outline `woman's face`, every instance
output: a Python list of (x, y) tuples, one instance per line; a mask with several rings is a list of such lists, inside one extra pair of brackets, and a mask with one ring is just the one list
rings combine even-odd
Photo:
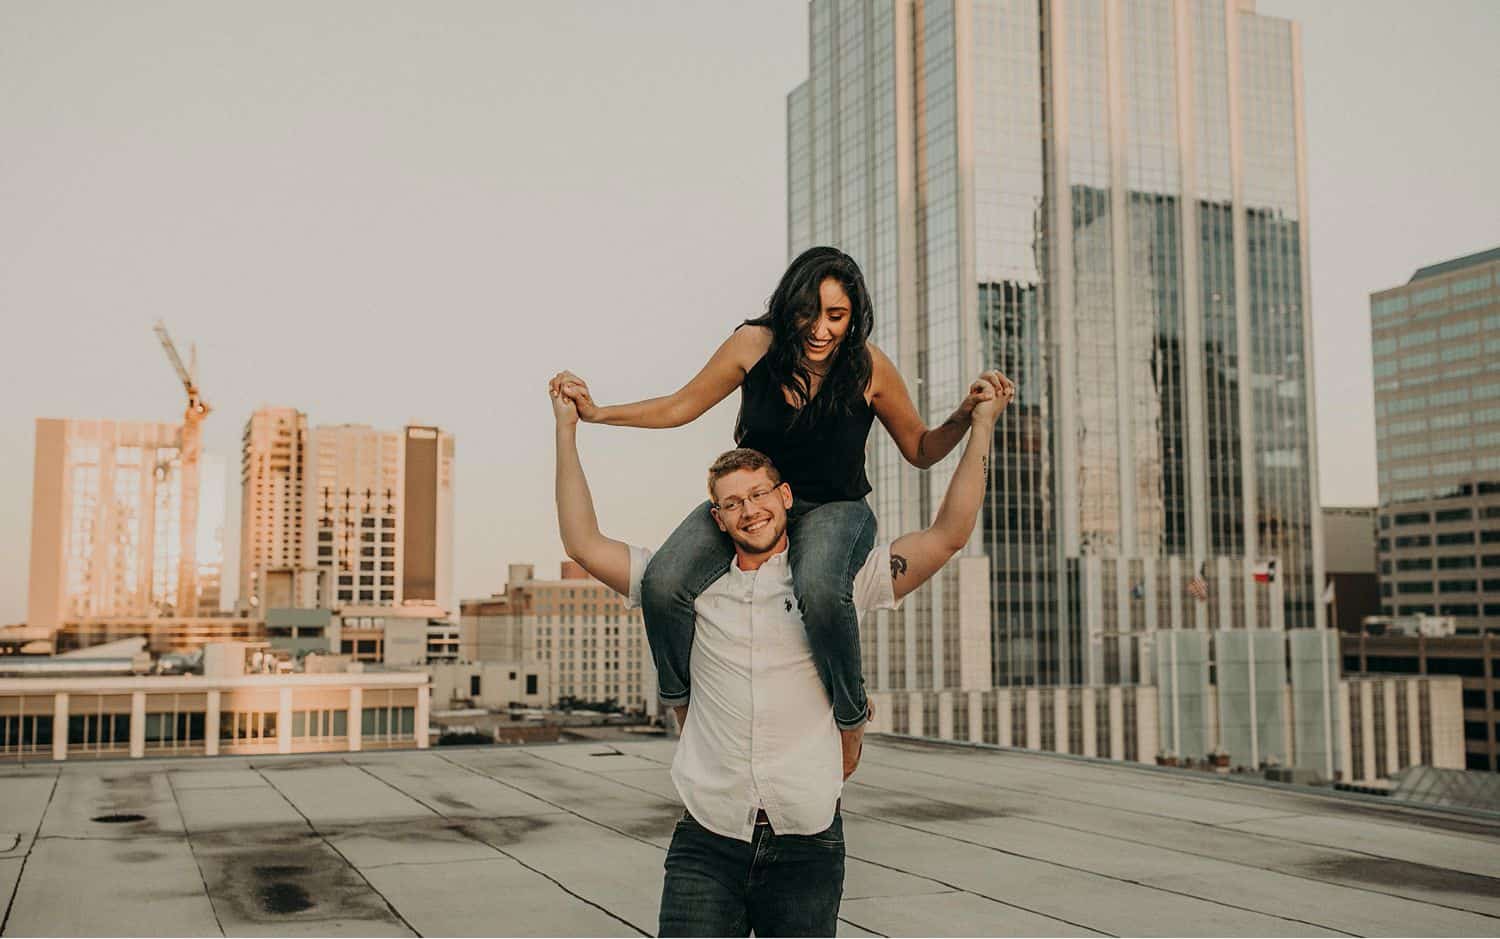
[(820, 314), (804, 335), (804, 353), (809, 362), (819, 364), (830, 361), (848, 330), (852, 309), (851, 302), (844, 288), (837, 278), (827, 276), (820, 285)]

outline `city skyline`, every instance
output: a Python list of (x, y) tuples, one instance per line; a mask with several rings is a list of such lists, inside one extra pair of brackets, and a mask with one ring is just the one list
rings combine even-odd
[[(565, 366), (587, 377), (603, 402), (653, 395), (685, 380), (735, 322), (759, 312), (785, 262), (785, 92), (809, 73), (806, 5), (795, 1), (743, 11), (725, 5), (627, 11), (560, 5), (536, 17), (458, 4), (441, 25), (395, 9), (364, 18), (342, 5), (320, 8), (311, 29), (294, 30), (285, 10), (196, 11), (186, 4), (125, 16), (106, 7), (5, 7), (0, 24), (27, 39), (0, 69), (0, 140), (16, 157), (0, 168), (0, 194), (13, 209), (0, 224), (0, 312), (23, 325), (14, 370), (20, 394), (0, 408), (0, 435), (12, 456), (0, 470), (0, 622), (24, 619), (34, 419), (173, 421), (180, 415), (180, 392), (149, 331), (153, 318), (166, 317), (180, 343), (197, 343), (204, 394), (216, 408), (205, 424), (205, 450), (233, 460), (242, 423), (261, 402), (300, 408), (326, 423), (437, 424), (465, 441), (456, 465), (455, 586), (460, 598), (500, 591), (509, 560), (562, 558), (552, 515), (546, 376)], [(1491, 57), (1477, 55), (1500, 31), (1500, 13), (1479, 3), (1449, 5), (1446, 20), (1390, 5), (1344, 9), (1260, 0), (1259, 12), (1302, 21), (1313, 229), (1311, 239), (1323, 503), (1375, 502), (1367, 294), (1404, 282), (1419, 265), (1500, 245), (1492, 211), (1500, 192), (1481, 164), (1499, 130), (1457, 122), (1500, 89)], [(702, 466), (728, 444), (733, 400), (691, 427), (670, 433), (590, 428), (581, 442), (617, 467), (595, 484), (613, 534), (654, 544), (699, 496)], [(1385, 200), (1379, 237), (1358, 238), (1359, 192)], [(1410, 135), (1435, 124), (1471, 147), (1435, 147)], [(1393, 86), (1415, 73), (1432, 101), (1418, 109)], [(1345, 43), (1362, 59), (1421, 63), (1413, 70), (1355, 65)], [(225, 531), (225, 575), (237, 569), (238, 531)], [(346, 368), (379, 370), (383, 381), (346, 381)], [(647, 494), (630, 467), (653, 474)]]

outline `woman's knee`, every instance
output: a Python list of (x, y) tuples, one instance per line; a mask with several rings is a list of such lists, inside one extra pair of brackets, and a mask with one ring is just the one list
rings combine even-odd
[(841, 577), (813, 577), (798, 585), (796, 592), (805, 620), (810, 627), (816, 628), (854, 616), (852, 593), (852, 584)]
[(791, 534), (793, 574), (799, 581), (850, 580), (873, 548), (876, 524), (873, 514), (863, 502), (839, 502), (819, 506), (798, 521)]
[(732, 551), (725, 544), (725, 537), (714, 524), (706, 502), (692, 512), (652, 557), (642, 576), (642, 605), (648, 607), (689, 601), (702, 589), (701, 581), (722, 572)]

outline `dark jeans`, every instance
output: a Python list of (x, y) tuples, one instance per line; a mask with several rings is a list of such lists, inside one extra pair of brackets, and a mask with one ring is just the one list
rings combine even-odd
[[(853, 580), (874, 545), (876, 518), (864, 501), (842, 501), (819, 504), (796, 500), (789, 512), (789, 563), (814, 662), (832, 703), (834, 716), (839, 729), (853, 729), (866, 721), (866, 705), (857, 616), (852, 597)], [(643, 575), (641, 600), (646, 632), (656, 666), (660, 699), (668, 705), (686, 704), (690, 694), (689, 666), (696, 619), (693, 605), (696, 598), (727, 571), (735, 556), (730, 538), (716, 526), (707, 501), (690, 513), (652, 558)]]
[(666, 873), (660, 908), (659, 936), (748, 936), (753, 929), (756, 936), (834, 936), (845, 874), (845, 851), (841, 816), (836, 813), (831, 827), (812, 836), (774, 834), (769, 825), (758, 825), (750, 843), (710, 833), (687, 814), (676, 826), (665, 863)]

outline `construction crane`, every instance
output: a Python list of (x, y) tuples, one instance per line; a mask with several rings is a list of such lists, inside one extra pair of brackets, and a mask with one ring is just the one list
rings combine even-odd
[(153, 329), (187, 394), (187, 404), (179, 434), (181, 488), (180, 519), (180, 551), (175, 610), (178, 616), (197, 616), (196, 542), (201, 448), (201, 424), (212, 409), (202, 397), (196, 382), (196, 352), (191, 353), (191, 367), (185, 365), (162, 321), (156, 320)]

